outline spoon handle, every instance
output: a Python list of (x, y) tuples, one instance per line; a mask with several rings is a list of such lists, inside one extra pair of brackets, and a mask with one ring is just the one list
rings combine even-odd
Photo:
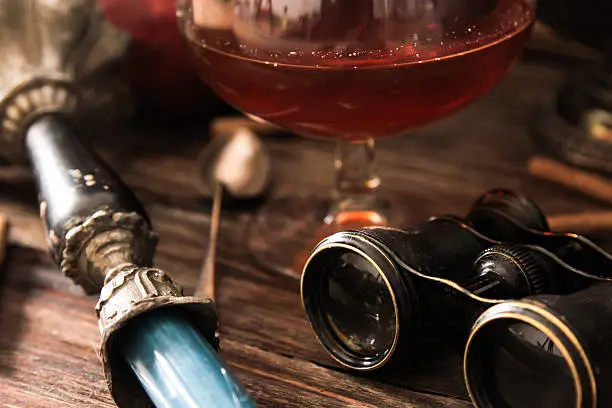
[(223, 196), (223, 187), (220, 183), (216, 183), (214, 188), (213, 203), (211, 219), (211, 223), (208, 252), (204, 261), (196, 289), (196, 296), (215, 299), (215, 262), (220, 223), (221, 212)]

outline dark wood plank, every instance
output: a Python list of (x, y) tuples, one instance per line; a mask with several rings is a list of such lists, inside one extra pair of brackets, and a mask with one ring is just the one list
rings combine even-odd
[(34, 407), (83, 407), (87, 406), (106, 407), (113, 406), (101, 373), (96, 351), (99, 336), (94, 312), (95, 300), (70, 292), (68, 283), (61, 277), (43, 252), (12, 247), (9, 251), (10, 265), (0, 291), (0, 393), (3, 406)]
[[(471, 406), (468, 402), (451, 398), (414, 392), (404, 388), (390, 386), (381, 382), (353, 375), (330, 370), (313, 363), (294, 358), (290, 358), (232, 341), (227, 339), (223, 344), (223, 353), (231, 362), (231, 366), (246, 385), (254, 388), (250, 381), (263, 381), (263, 391), (253, 392), (261, 407), (304, 406), (306, 401), (309, 406), (341, 407), (363, 407), (372, 408), (381, 406), (383, 400), (386, 407), (413, 407), (432, 408), (442, 406), (452, 408)], [(276, 395), (270, 403), (270, 394)], [(285, 389), (291, 389), (292, 393), (288, 394)]]

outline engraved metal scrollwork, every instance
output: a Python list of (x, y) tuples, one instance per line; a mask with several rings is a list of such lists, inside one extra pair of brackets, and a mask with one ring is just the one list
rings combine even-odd
[(91, 294), (98, 293), (104, 284), (110, 269), (115, 266), (125, 264), (151, 265), (155, 246), (157, 241), (148, 224), (139, 213), (131, 213), (115, 212), (108, 210), (99, 210), (83, 222), (68, 230), (66, 237), (66, 244), (62, 253), (60, 265), (63, 273), (84, 289), (86, 293)]
[(218, 348), (218, 340), (216, 331), (218, 323), (215, 307), (212, 300), (183, 296), (182, 288), (176, 284), (168, 274), (159, 269), (126, 264), (120, 265), (108, 272), (105, 285), (101, 292), (96, 308), (99, 328), (102, 336), (100, 355), (104, 367), (104, 371), (111, 394), (119, 406), (142, 407), (149, 407), (150, 403), (141, 387), (136, 383), (133, 375), (126, 369), (122, 360), (116, 358), (112, 352), (113, 340), (123, 327), (138, 316), (158, 308), (174, 308), (194, 326), (214, 348)]
[(164, 271), (153, 268), (145, 268), (129, 265), (112, 270), (107, 276), (105, 285), (102, 290), (96, 307), (102, 332), (123, 319), (139, 303), (146, 302), (159, 297), (178, 297), (183, 295), (182, 291)]

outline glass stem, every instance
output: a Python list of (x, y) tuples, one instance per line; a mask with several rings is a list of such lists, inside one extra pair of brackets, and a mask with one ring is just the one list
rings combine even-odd
[(343, 221), (356, 221), (357, 218), (377, 224), (386, 222), (377, 193), (380, 183), (380, 178), (377, 171), (375, 144), (374, 139), (368, 139), (364, 141), (341, 141), (337, 143), (335, 160), (336, 180), (331, 208), (326, 219), (326, 223), (343, 223)]

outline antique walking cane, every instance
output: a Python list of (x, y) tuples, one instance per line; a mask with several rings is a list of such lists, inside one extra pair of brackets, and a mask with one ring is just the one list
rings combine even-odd
[(100, 294), (96, 308), (102, 340), (100, 354), (111, 396), (119, 407), (253, 407), (253, 403), (231, 375), (218, 355), (217, 317), (213, 300), (183, 296), (182, 290), (167, 273), (151, 266), (156, 242), (149, 219), (134, 195), (111, 169), (81, 142), (72, 129), (72, 123), (102, 115), (101, 100), (110, 101), (107, 107), (120, 102), (119, 81), (114, 82), (108, 74), (125, 49), (125, 38), (106, 22), (93, 0), (68, 0), (46, 1), (0, 0), (0, 49), (4, 52), (0, 64), (0, 153), (11, 162), (31, 162), (38, 187), (41, 217), (45, 226), (51, 254), (62, 271), (89, 294)]

